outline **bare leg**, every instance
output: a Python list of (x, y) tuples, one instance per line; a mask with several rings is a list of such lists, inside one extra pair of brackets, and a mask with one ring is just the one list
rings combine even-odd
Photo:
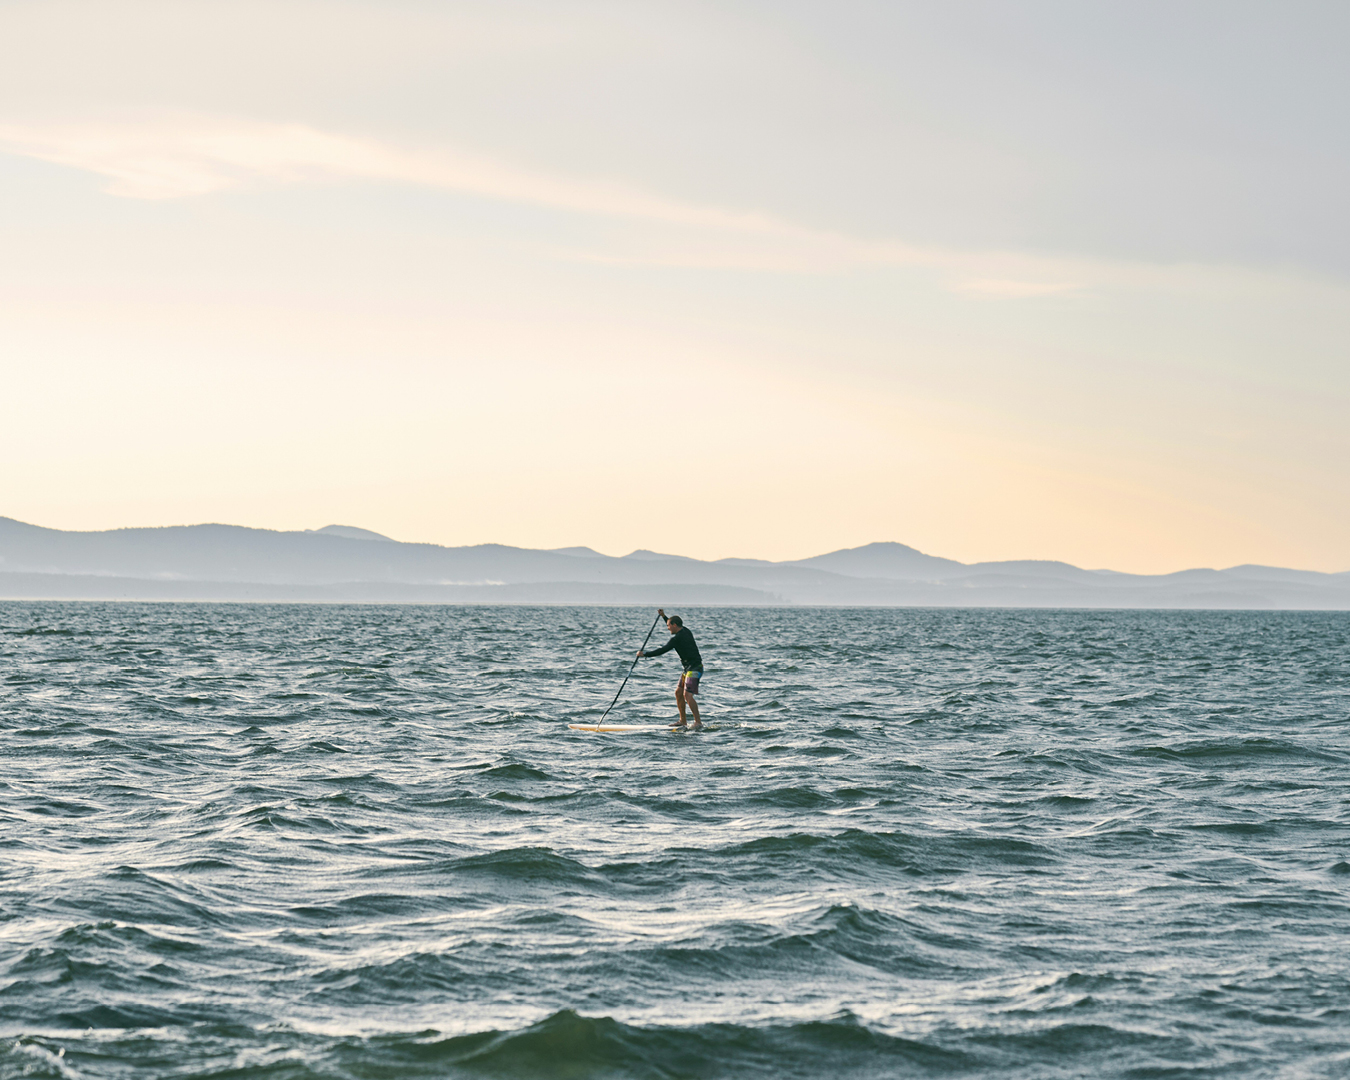
[(693, 722), (693, 726), (696, 728), (701, 726), (701, 722), (696, 697), (692, 694), (686, 694), (685, 698), (688, 708), (692, 714)]
[(679, 712), (679, 717), (678, 726), (684, 726), (686, 723), (686, 717), (685, 713), (686, 707), (686, 698), (682, 688), (677, 688), (675, 695)]

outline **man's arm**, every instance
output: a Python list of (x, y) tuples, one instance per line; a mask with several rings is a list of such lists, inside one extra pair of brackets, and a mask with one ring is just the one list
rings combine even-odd
[(653, 657), (661, 655), (669, 651), (674, 647), (675, 641), (675, 636), (672, 636), (670, 640), (663, 646), (651, 651), (641, 651), (638, 656)]
[[(645, 656), (654, 655), (658, 655), (662, 652), (667, 651), (670, 647), (668, 644), (665, 649), (661, 649), (656, 653), (647, 653), (642, 649), (638, 650), (637, 657), (641, 658)], [(663, 608), (658, 608), (658, 615), (661, 620), (668, 621), (668, 620)]]

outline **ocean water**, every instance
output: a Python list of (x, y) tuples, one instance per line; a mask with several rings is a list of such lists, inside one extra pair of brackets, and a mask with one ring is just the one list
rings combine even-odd
[[(706, 609), (683, 612), (706, 657), (704, 734), (584, 735), (565, 723), (596, 718), (613, 695), (655, 613), (631, 608), (427, 607), (0, 603), (0, 1077), (400, 1078), (405, 1077), (1345, 1077), (1350, 1067), (1350, 613)], [(673, 719), (674, 654), (640, 663), (613, 717), (630, 723)]]

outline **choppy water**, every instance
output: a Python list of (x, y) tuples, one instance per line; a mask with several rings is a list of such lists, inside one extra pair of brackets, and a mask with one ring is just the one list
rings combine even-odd
[[(567, 731), (565, 721), (596, 716), (616, 688), (653, 614), (633, 609), (368, 607), (0, 603), (0, 1077), (385, 1077), (1343, 1076), (1350, 1073), (1350, 671), (1350, 614), (718, 609), (687, 612), (708, 664), (704, 706), (716, 732), (597, 737)], [(644, 721), (673, 716), (674, 655), (640, 664), (617, 717)]]

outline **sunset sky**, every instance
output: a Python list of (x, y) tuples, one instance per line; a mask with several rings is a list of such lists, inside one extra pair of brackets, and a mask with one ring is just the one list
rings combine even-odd
[(0, 2), (0, 515), (67, 530), (222, 521), (284, 530), (350, 523), (405, 540), (789, 559), (885, 539), (958, 560), (1049, 558), (1143, 573), (1249, 562), (1350, 571), (1350, 6), (1334, 3), (728, 3)]

